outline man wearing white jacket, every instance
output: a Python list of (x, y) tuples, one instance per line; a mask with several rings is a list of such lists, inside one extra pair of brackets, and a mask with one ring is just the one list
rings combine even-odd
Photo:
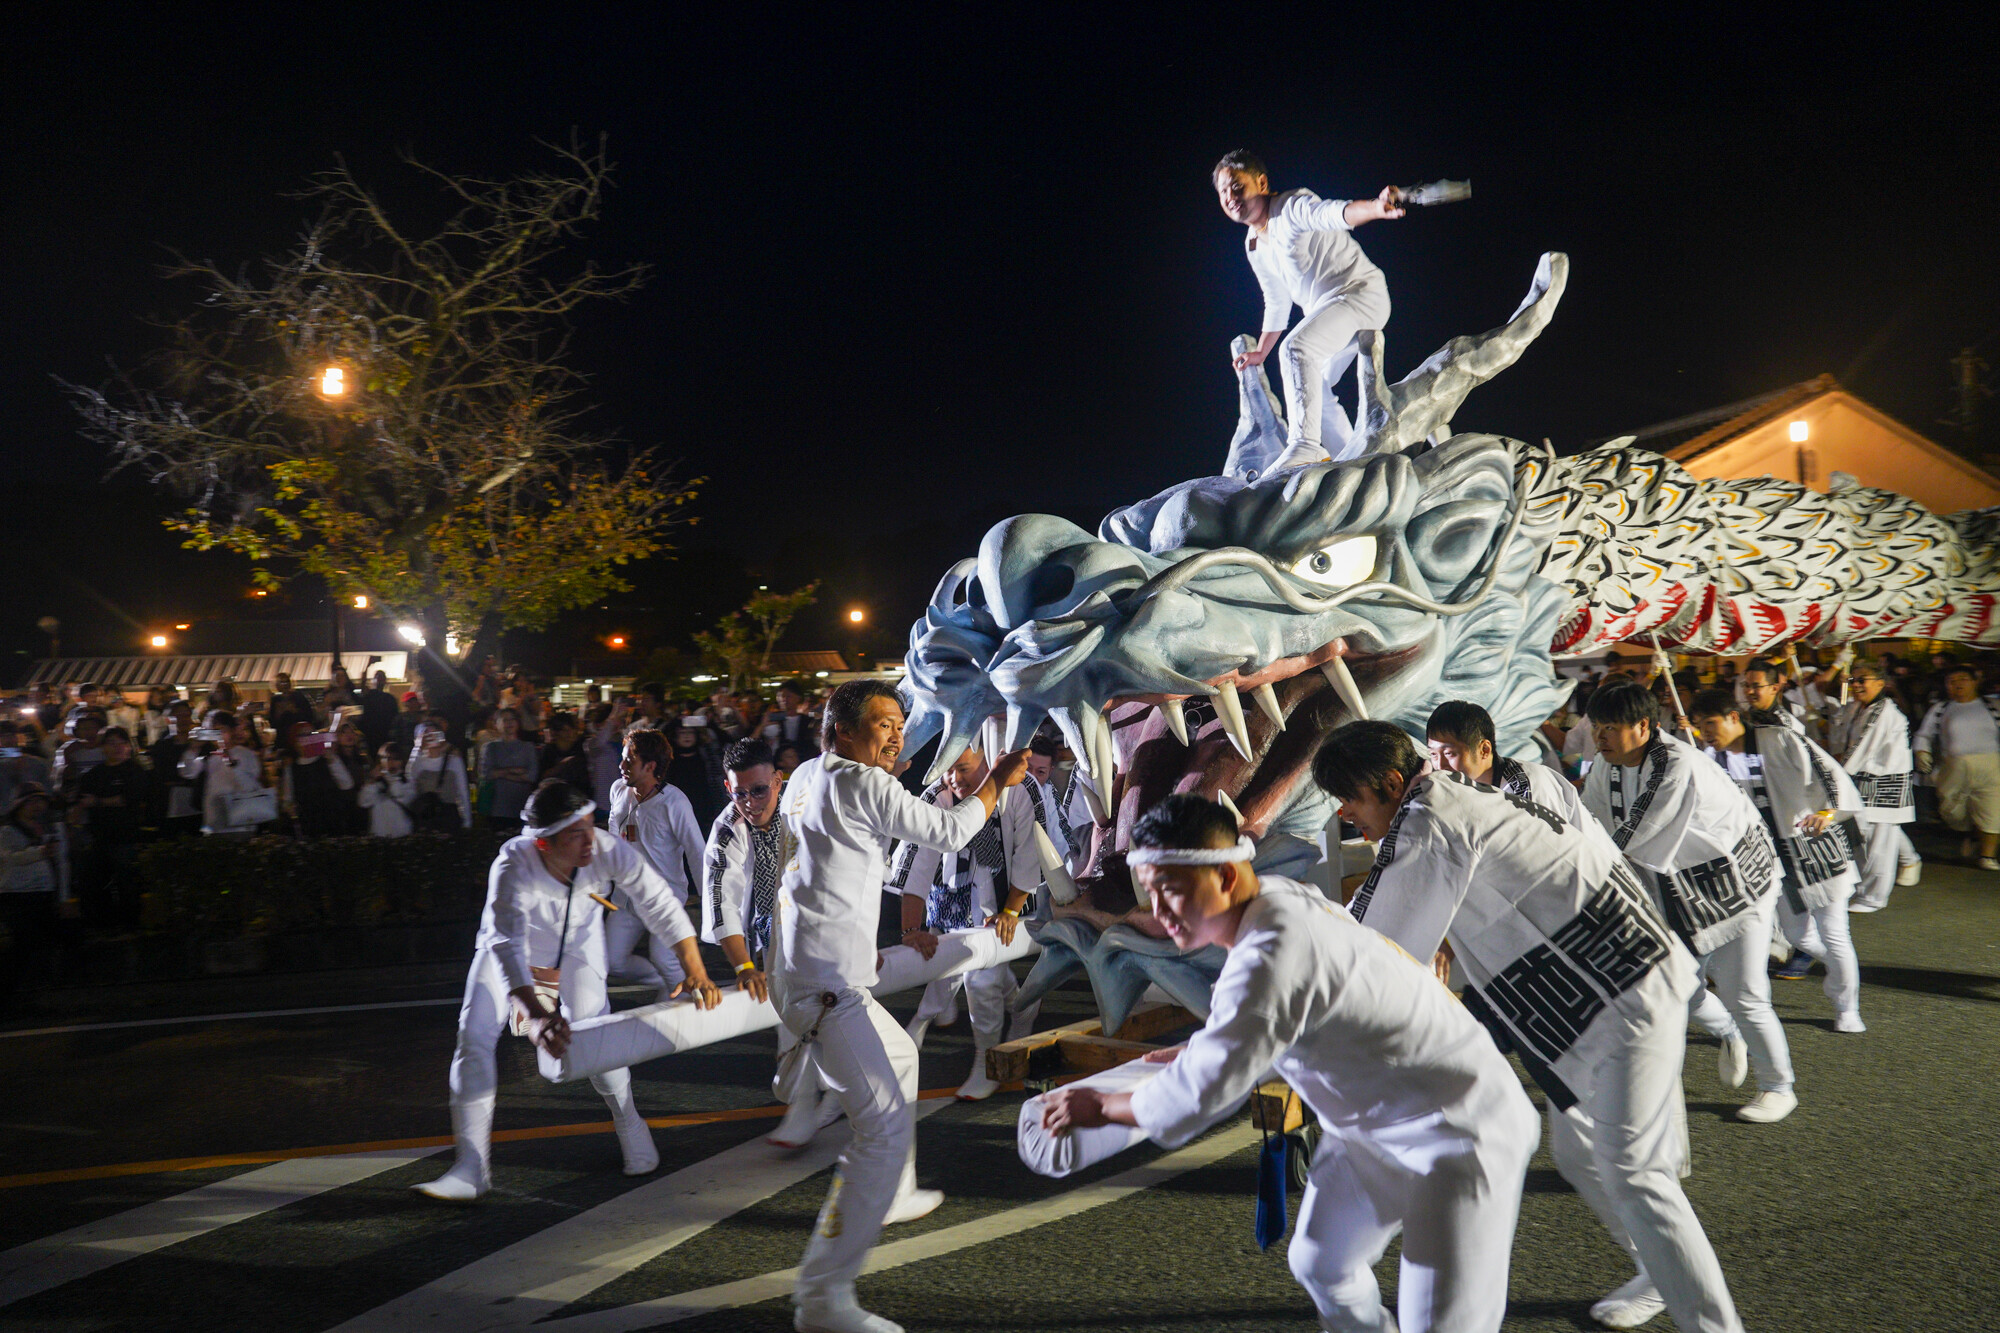
[[(686, 794), (663, 779), (673, 754), (664, 732), (639, 729), (624, 739), (619, 777), (612, 782), (609, 827), (614, 835), (641, 854), (683, 905), (688, 903), (704, 859), (704, 839)], [(648, 960), (634, 956), (647, 927), (623, 899), (612, 897), (619, 910), (607, 922), (607, 950), (613, 978), (660, 986), (662, 993), (683, 979), (672, 943), (653, 936), (647, 942)]]
[(1314, 757), (1313, 779), (1341, 802), (1341, 814), (1380, 847), (1374, 864), (1349, 906), (1354, 917), (1420, 958), (1433, 958), (1447, 939), (1468, 980), (1463, 1003), (1504, 1048), (1514, 1051), (1548, 1098), (1555, 1163), (1635, 1264), (1637, 1275), (1591, 1307), (1593, 1316), (1612, 1328), (1637, 1327), (1666, 1308), (1683, 1333), (1742, 1333), (1716, 1254), (1678, 1180), (1688, 1161), (1681, 1083), (1688, 1001), (1696, 986), (1694, 962), (1663, 924), (1628, 863), (1608, 840), (1579, 828), (1554, 811), (1447, 772), (1420, 776), (1423, 764), (1409, 736), (1393, 723), (1364, 720), (1337, 728)]
[[(1011, 943), (1025, 906), (1042, 877), (1034, 837), (1035, 815), (1026, 780), (1003, 795), (998, 808), (963, 849), (949, 855), (907, 841), (897, 851), (889, 884), (902, 895), (903, 941), (929, 957), (935, 952), (939, 933), (989, 925), (1005, 943)], [(930, 982), (907, 1032), (920, 1049), (930, 1023), (954, 1003), (958, 989), (964, 988), (974, 1040), (973, 1070), (955, 1095), (961, 1100), (984, 1100), (1000, 1088), (986, 1071), (986, 1052), (1007, 1034), (1009, 996), (1019, 988), (1010, 966), (1002, 964)], [(971, 797), (987, 780), (986, 755), (975, 745), (960, 755), (943, 778), (921, 797), (945, 810)]]
[[(1838, 817), (1860, 811), (1860, 796), (1845, 772), (1825, 751), (1768, 712), (1753, 712), (1745, 722), (1727, 690), (1703, 690), (1696, 695), (1689, 712), (1714, 756), (1756, 806), (1778, 850), (1783, 882), (1778, 914), (1787, 936), (1805, 957), (1794, 962), (1823, 958), (1828, 972), (1824, 990), (1836, 1009), (1835, 1029), (1849, 1034), (1866, 1031), (1859, 1012), (1860, 987), (1857, 962), (1848, 927), (1847, 903), (1858, 880), (1844, 831), (1836, 825)], [(1790, 972), (1795, 979), (1806, 975), (1802, 964)]]
[(1886, 905), (1894, 887), (1917, 884), (1923, 864), (1904, 830), (1915, 818), (1913, 760), (1908, 721), (1888, 691), (1883, 673), (1872, 663), (1858, 663), (1849, 675), (1853, 698), (1839, 709), (1829, 725), (1829, 748), (1855, 783), (1863, 805), (1855, 817), (1863, 838), (1860, 886), (1849, 904), (1849, 912), (1871, 913)]
[[(445, 1177), (415, 1188), (435, 1199), (462, 1203), (482, 1197), (490, 1187), (490, 1135), (497, 1088), (496, 1044), (509, 1025), (558, 1056), (568, 1045), (568, 1021), (608, 1013), (605, 905), (619, 893), (646, 925), (676, 950), (684, 978), (672, 994), (691, 993), (700, 1008), (712, 1008), (721, 997), (706, 975), (688, 916), (666, 883), (630, 845), (593, 825), (594, 805), (582, 791), (554, 778), (539, 786), (525, 809), (526, 832), (504, 844), (489, 873), (489, 889), (464, 997), (449, 1082), (456, 1161)], [(632, 1097), (629, 1071), (619, 1068), (590, 1080), (611, 1109), (627, 1175), (646, 1174), (659, 1166), (650, 1129)]]
[[(1505, 1313), (1510, 1253), (1527, 1163), (1539, 1141), (1539, 1123), (1518, 1079), (1477, 1021), (1422, 964), (1305, 885), (1252, 871), (1253, 848), (1226, 809), (1198, 796), (1179, 793), (1154, 806), (1135, 825), (1126, 857), (1156, 916), (1183, 952), (1217, 944), (1229, 950), (1204, 1027), (1182, 1049), (1147, 1056), (1171, 1061), (1166, 1070), (1129, 1093), (1103, 1094), (1086, 1087), (1059, 1088), (1044, 1099), (1044, 1128), (1054, 1131), (1113, 1123), (1135, 1125), (1164, 1146), (1177, 1147), (1237, 1110), (1269, 1070), (1286, 1080), (1315, 1112), (1323, 1131), (1289, 1249), (1290, 1267), (1320, 1312), (1323, 1328), (1390, 1333), (1495, 1333)], [(1397, 1318), (1385, 1311), (1372, 1269), (1400, 1229), (1403, 1234)]]
[(1432, 766), (1439, 771), (1457, 772), (1523, 800), (1529, 800), (1561, 813), (1574, 824), (1590, 828), (1577, 788), (1555, 770), (1540, 761), (1525, 763), (1495, 753), (1495, 729), (1490, 715), (1481, 706), (1465, 701), (1448, 701), (1439, 705), (1428, 720), (1426, 737)]
[[(1274, 194), (1263, 162), (1239, 149), (1222, 157), (1211, 174), (1225, 216), (1246, 227), (1246, 254), (1264, 297), (1262, 332), (1258, 346), (1234, 358), (1236, 369), (1261, 365), (1275, 348), (1279, 352), (1288, 426), (1288, 446), (1270, 470), (1350, 457), (1360, 447), (1338, 402), (1328, 403), (1328, 391), (1355, 361), (1361, 331), (1383, 329), (1391, 312), (1386, 280), (1353, 239), (1353, 229), (1371, 220), (1402, 218), (1401, 191), (1391, 185), (1367, 200), (1324, 200), (1305, 188)], [(1286, 335), (1294, 303), (1304, 312), (1299, 324)], [(1334, 419), (1323, 431), (1322, 420), (1329, 415)]]
[(1648, 884), (1665, 921), (1699, 958), (1716, 996), (1698, 987), (1693, 1017), (1723, 1040), (1717, 1070), (1725, 1083), (1738, 1087), (1754, 1064), (1760, 1092), (1736, 1116), (1752, 1123), (1774, 1123), (1796, 1110), (1793, 1066), (1785, 1034), (1771, 1006), (1767, 961), (1779, 876), (1774, 846), (1754, 804), (1710, 758), (1662, 728), (1656, 699), (1644, 686), (1625, 680), (1600, 687), (1588, 706), (1601, 756), (1585, 779), (1582, 802)]
[(900, 1333), (901, 1326), (859, 1308), (854, 1283), (882, 1225), (925, 1215), (943, 1201), (940, 1192), (915, 1188), (913, 1103), (916, 1095), (917, 1050), (907, 1033), (868, 992), (878, 979), (876, 940), (887, 851), (896, 838), (954, 853), (971, 841), (995, 810), (1003, 790), (1020, 782), (1026, 767), (1022, 752), (1004, 755), (972, 798), (944, 811), (908, 793), (891, 774), (902, 748), (903, 711), (891, 685), (864, 678), (838, 686), (826, 704), (821, 754), (800, 765), (786, 786), (781, 809), (797, 846), (779, 888), (772, 939), (771, 990), (779, 1015), (847, 1115), (853, 1133), (799, 1269), (794, 1323), (801, 1333)]

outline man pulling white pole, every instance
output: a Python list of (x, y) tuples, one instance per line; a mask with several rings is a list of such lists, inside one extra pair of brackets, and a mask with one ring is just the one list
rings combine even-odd
[(915, 1188), (913, 1104), (917, 1090), (917, 1049), (907, 1033), (868, 992), (877, 980), (876, 934), (888, 847), (893, 838), (953, 853), (969, 843), (992, 815), (1004, 789), (1018, 784), (1026, 770), (1023, 751), (1001, 756), (973, 796), (945, 811), (908, 793), (891, 774), (902, 748), (903, 711), (892, 687), (880, 680), (855, 680), (837, 687), (826, 705), (821, 754), (798, 767), (783, 793), (783, 817), (798, 845), (781, 881), (773, 923), (771, 991), (779, 1016), (847, 1116), (853, 1133), (799, 1269), (794, 1326), (803, 1333), (902, 1333), (899, 1325), (859, 1307), (854, 1283), (882, 1226), (923, 1216), (943, 1200), (940, 1192)]

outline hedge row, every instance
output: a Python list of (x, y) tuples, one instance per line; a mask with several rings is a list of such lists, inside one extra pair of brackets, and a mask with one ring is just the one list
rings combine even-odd
[(146, 896), (145, 926), (206, 939), (225, 939), (247, 934), (304, 931), (334, 927), (445, 922), (477, 918), (485, 897), (487, 872), (503, 838), (482, 828), (455, 834), (418, 834), (400, 838), (336, 837), (305, 842), (283, 837), (185, 839), (146, 845), (139, 856)]

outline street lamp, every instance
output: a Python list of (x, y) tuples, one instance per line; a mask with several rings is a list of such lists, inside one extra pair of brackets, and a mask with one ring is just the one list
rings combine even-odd
[(343, 396), (347, 390), (344, 368), (337, 366), (328, 366), (322, 371), (319, 389), (322, 395), (330, 398)]
[(1789, 439), (1795, 443), (1803, 443), (1809, 439), (1809, 423), (1803, 420), (1795, 420), (1789, 423)]
[(366, 610), (369, 606), (369, 598), (365, 595), (356, 595), (352, 598), (355, 609)]
[(153, 634), (150, 639), (150, 646), (156, 649), (165, 649), (168, 645), (169, 641), (166, 635), (162, 634)]
[(411, 624), (397, 625), (396, 631), (398, 635), (413, 646), (422, 647), (425, 642), (425, 637), (421, 628)]
[(626, 645), (626, 638), (621, 635), (613, 635), (608, 640), (609, 646), (615, 650), (622, 650)]
[(865, 618), (865, 612), (861, 609), (858, 608), (848, 611), (848, 618), (851, 623), (858, 624), (862, 623)]

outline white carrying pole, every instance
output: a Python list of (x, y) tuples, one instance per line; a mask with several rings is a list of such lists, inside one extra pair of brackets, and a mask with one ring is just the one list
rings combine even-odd
[[(715, 1008), (703, 1011), (684, 998), (572, 1023), (570, 1044), (562, 1057), (538, 1051), (540, 1074), (550, 1082), (564, 1083), (774, 1027), (778, 1022), (774, 1005), (758, 1002), (739, 990), (729, 989)], [(896, 946), (883, 950), (878, 983), (872, 990), (878, 998), (923, 985), (939, 978), (998, 965), (1040, 951), (1025, 929), (1017, 929), (1013, 944), (1004, 946), (990, 926), (940, 934), (938, 947), (928, 961), (912, 946)]]

